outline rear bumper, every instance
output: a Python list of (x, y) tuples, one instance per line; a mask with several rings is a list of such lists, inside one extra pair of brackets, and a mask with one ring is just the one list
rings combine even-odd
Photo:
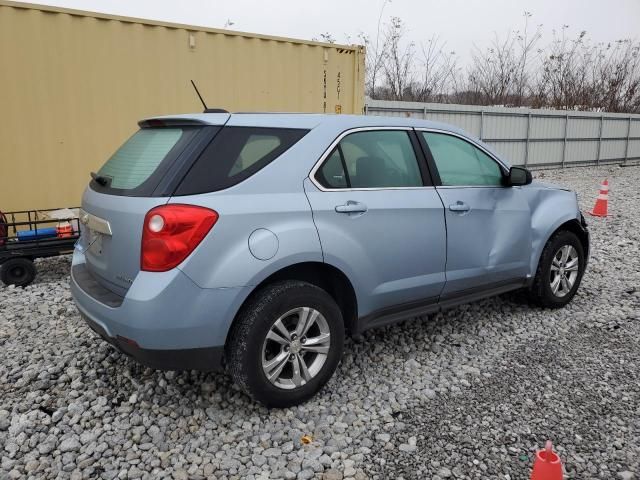
[(110, 337), (102, 327), (82, 313), (83, 319), (99, 336), (123, 353), (133, 358), (140, 363), (148, 367), (161, 370), (189, 370), (212, 371), (220, 371), (224, 369), (223, 362), (224, 346), (187, 349), (159, 350), (140, 348), (137, 344), (122, 337)]
[(71, 273), (71, 292), (78, 309), (89, 326), (108, 342), (140, 362), (153, 368), (177, 370), (193, 369), (211, 371), (221, 368), (224, 347), (228, 331), (238, 310), (251, 291), (250, 287), (203, 289), (199, 287), (178, 269), (160, 273), (140, 272), (124, 297), (111, 296), (100, 290), (86, 270), (83, 255), (76, 250)]

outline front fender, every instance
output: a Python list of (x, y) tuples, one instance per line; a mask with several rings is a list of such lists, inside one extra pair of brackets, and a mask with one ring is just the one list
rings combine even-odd
[(532, 214), (531, 222), (532, 234), (532, 252), (530, 262), (531, 277), (535, 276), (540, 258), (545, 245), (549, 239), (563, 224), (575, 220), (580, 222), (581, 216), (575, 193), (563, 190), (540, 188), (529, 192), (529, 198)]

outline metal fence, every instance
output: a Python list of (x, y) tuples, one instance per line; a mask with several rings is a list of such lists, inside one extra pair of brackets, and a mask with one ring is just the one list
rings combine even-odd
[(558, 167), (612, 163), (626, 163), (640, 159), (640, 115), (611, 113), (566, 111), (517, 108), (470, 106), (465, 105), (386, 101), (366, 99), (364, 112), (369, 115), (398, 116), (426, 119), (452, 124), (483, 140), (512, 164), (533, 167)]

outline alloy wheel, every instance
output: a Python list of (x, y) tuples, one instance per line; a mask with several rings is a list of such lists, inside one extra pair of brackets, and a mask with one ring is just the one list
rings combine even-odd
[(270, 328), (263, 343), (262, 354), (262, 368), (267, 379), (275, 386), (282, 389), (293, 389), (304, 385), (313, 379), (321, 370), (327, 359), (331, 344), (331, 337), (328, 323), (324, 316), (316, 309), (308, 307), (300, 307), (291, 310), (278, 318)]
[(550, 271), (550, 287), (553, 294), (557, 297), (561, 298), (567, 295), (573, 287), (578, 277), (579, 271), (579, 258), (577, 250), (571, 245), (564, 245), (553, 255)]

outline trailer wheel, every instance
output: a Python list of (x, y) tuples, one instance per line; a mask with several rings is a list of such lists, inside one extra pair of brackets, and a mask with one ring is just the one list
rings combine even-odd
[(8, 260), (0, 266), (0, 280), (6, 285), (14, 285), (18, 287), (23, 287), (32, 283), (36, 276), (36, 269), (32, 260), (28, 258), (21, 257)]

